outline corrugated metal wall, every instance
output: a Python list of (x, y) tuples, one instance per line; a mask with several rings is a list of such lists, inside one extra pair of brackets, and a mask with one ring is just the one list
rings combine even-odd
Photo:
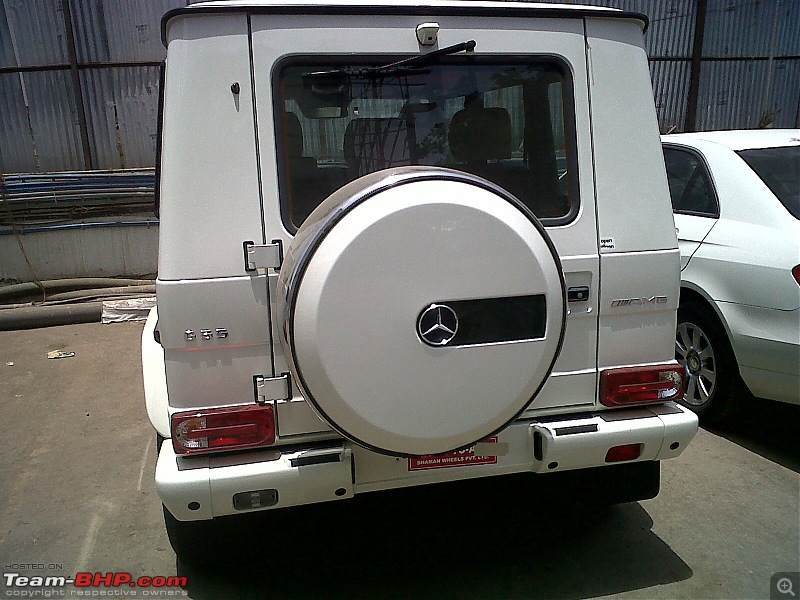
[[(154, 164), (159, 63), (165, 55), (160, 39), (160, 18), (166, 10), (187, 4), (187, 0), (0, 0), (0, 172), (34, 172), (93, 168), (106, 169), (148, 167)], [(661, 131), (685, 129), (689, 110), (697, 3), (707, 1), (702, 53), (696, 96), (696, 129), (753, 127), (770, 122), (777, 127), (800, 127), (800, 0), (582, 0), (586, 3), (617, 7), (649, 14), (651, 23), (646, 39)], [(79, 95), (71, 69), (70, 36), (65, 23), (65, 6), (70, 9)], [(84, 151), (85, 136), (89, 155)]]
[[(769, 124), (774, 127), (800, 127), (800, 0), (705, 0), (705, 20), (700, 58), (694, 130), (753, 128)], [(646, 14), (650, 17), (650, 26), (645, 38), (650, 64), (657, 112), (662, 132), (686, 130), (691, 82), (691, 65), (698, 7), (704, 0), (581, 0), (580, 3), (614, 7)]]
[(800, 89), (800, 3), (795, 0), (763, 0), (759, 1), (727, 0), (708, 0), (698, 103), (697, 129), (728, 129), (738, 127), (752, 128), (772, 124), (778, 127), (798, 126), (798, 117)]
[[(0, 168), (1, 173), (152, 167), (154, 162), (159, 74), (159, 64), (166, 55), (160, 39), (160, 18), (167, 10), (187, 4), (186, 0), (1, 0), (0, 5)], [(71, 29), (80, 94), (76, 93), (69, 48), (70, 34), (65, 23), (65, 7), (71, 14)], [(82, 131), (87, 133), (89, 156), (84, 151)]]

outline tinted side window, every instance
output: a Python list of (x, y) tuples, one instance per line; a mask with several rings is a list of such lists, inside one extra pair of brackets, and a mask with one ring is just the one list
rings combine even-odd
[(664, 147), (664, 155), (673, 210), (677, 212), (705, 216), (718, 217), (718, 209), (710, 178), (703, 162), (693, 153), (679, 149)]
[(800, 147), (796, 146), (744, 150), (737, 153), (751, 167), (795, 218), (800, 219)]

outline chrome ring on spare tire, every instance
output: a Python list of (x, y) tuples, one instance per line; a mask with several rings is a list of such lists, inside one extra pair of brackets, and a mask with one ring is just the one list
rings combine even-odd
[(566, 320), (566, 297), (560, 261), (551, 240), (534, 215), (512, 195), (486, 180), (462, 172), (432, 167), (403, 167), (369, 174), (337, 190), (308, 217), (289, 246), (279, 279), (279, 313), (283, 318), (284, 349), (291, 371), (306, 400), (331, 427), (365, 448), (396, 456), (413, 456), (445, 452), (467, 446), (504, 428), (527, 407), (548, 378), (562, 345)]

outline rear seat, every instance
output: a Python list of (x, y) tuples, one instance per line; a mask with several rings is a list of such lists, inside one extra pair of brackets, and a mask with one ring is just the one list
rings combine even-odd
[[(505, 108), (484, 108), (481, 98), (474, 98), (467, 102), (465, 108), (457, 112), (451, 120), (448, 135), (449, 150), (458, 163), (453, 167), (485, 178), (508, 190), (525, 204), (539, 217), (563, 216), (566, 212), (565, 202), (559, 195), (555, 181), (537, 181), (526, 163), (520, 159), (512, 162), (513, 141), (510, 115)], [(528, 160), (537, 160), (535, 156)]]
[(508, 190), (525, 202), (530, 196), (532, 183), (528, 169), (521, 163), (517, 165), (499, 162), (512, 158), (512, 132), (510, 115), (505, 108), (484, 108), (481, 99), (476, 98), (455, 114), (451, 120), (448, 135), (449, 147), (452, 154), (458, 162), (455, 168), (469, 172), (489, 180)]

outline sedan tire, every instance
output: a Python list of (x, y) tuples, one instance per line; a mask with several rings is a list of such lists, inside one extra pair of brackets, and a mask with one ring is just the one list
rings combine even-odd
[(692, 305), (679, 308), (676, 338), (676, 360), (685, 367), (688, 381), (687, 390), (681, 403), (698, 415), (703, 423), (708, 424), (720, 422), (727, 417), (743, 386), (733, 351), (721, 323), (705, 309)]

